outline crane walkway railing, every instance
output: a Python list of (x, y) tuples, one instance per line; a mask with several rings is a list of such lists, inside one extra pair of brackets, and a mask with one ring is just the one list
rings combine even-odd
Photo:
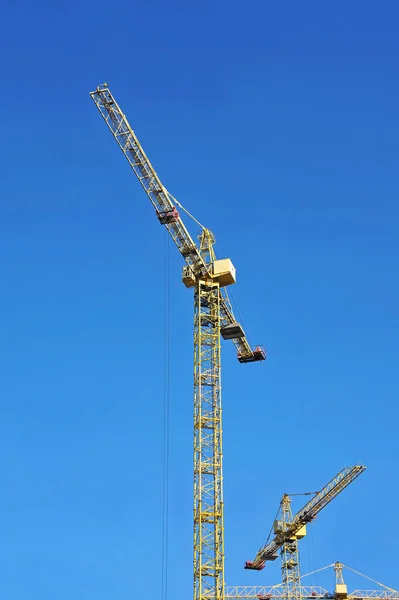
[[(238, 600), (242, 599), (249, 600), (284, 600), (288, 597), (283, 586), (280, 584), (273, 586), (227, 586), (225, 589), (225, 598), (231, 600)], [(387, 590), (356, 590), (348, 595), (346, 600), (370, 600), (374, 599), (383, 600), (399, 600), (399, 592)], [(317, 600), (319, 599), (332, 600), (336, 598), (335, 594), (328, 591), (324, 588), (320, 586), (301, 586), (300, 591), (300, 597), (304, 600)]]

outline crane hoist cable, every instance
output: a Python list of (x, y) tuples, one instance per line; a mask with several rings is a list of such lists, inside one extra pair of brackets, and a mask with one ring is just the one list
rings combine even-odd
[(168, 564), (169, 542), (169, 453), (170, 429), (170, 252), (169, 235), (165, 229), (164, 260), (164, 363), (163, 398), (163, 434), (162, 457), (162, 533), (161, 556), (161, 600), (167, 600), (168, 592)]

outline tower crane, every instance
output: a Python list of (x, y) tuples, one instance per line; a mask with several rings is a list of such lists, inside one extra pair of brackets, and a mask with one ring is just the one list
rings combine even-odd
[(244, 569), (262, 571), (266, 562), (276, 560), (280, 550), (283, 587), (284, 593), (287, 600), (300, 599), (301, 597), (298, 541), (306, 535), (306, 525), (315, 519), (316, 515), (335, 498), (365, 470), (365, 466), (359, 465), (345, 468), (341, 471), (326, 485), (318, 492), (293, 516), (291, 508), (291, 499), (288, 494), (284, 494), (280, 502), (279, 517), (273, 524), (274, 536), (272, 540), (267, 542), (258, 552), (253, 561), (246, 561)]
[(202, 226), (199, 246), (195, 244), (184, 224), (177, 207), (185, 210), (179, 202), (168, 192), (155, 171), (138, 139), (107, 85), (102, 83), (90, 95), (153, 206), (160, 224), (167, 229), (185, 261), (182, 274), (182, 280), (185, 286), (194, 290), (194, 513), (194, 600), (224, 600), (224, 534), (222, 478), (222, 423), (220, 338), (233, 340), (240, 364), (266, 360), (266, 351), (261, 345), (251, 349), (242, 326), (235, 319), (226, 287), (235, 283), (236, 277), (235, 269), (230, 259), (217, 260), (214, 250), (215, 238), (210, 230)]
[[(335, 572), (335, 587), (334, 594), (328, 594), (328, 598), (332, 600), (368, 600), (371, 598), (375, 598), (395, 600), (399, 600), (399, 592), (365, 575), (360, 573), (352, 568), (347, 566), (342, 563), (337, 561), (331, 565), (317, 570), (316, 572), (332, 567)], [(343, 572), (344, 568), (379, 585), (383, 589), (375, 590), (356, 590), (348, 594), (347, 585), (345, 584)]]
[[(317, 585), (307, 586), (301, 586), (300, 591), (300, 597), (304, 600), (399, 600), (399, 591), (389, 587), (354, 569), (340, 562), (336, 562), (311, 572), (301, 578), (303, 579), (310, 575), (314, 575), (322, 571), (329, 570), (334, 570), (335, 574), (335, 587), (333, 593), (322, 587)], [(274, 586), (235, 586), (227, 587), (225, 596), (226, 600), (287, 600), (286, 589), (282, 583)], [(363, 590), (359, 589), (349, 592), (343, 576), (344, 569), (370, 581), (380, 587), (376, 589), (369, 589)]]

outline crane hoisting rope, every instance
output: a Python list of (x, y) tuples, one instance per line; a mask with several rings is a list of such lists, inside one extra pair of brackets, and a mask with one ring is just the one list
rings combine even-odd
[(167, 600), (168, 592), (168, 561), (169, 539), (169, 448), (170, 402), (170, 303), (169, 248), (170, 248), (168, 232), (165, 229), (165, 239), (164, 252), (165, 256), (164, 273), (164, 291), (165, 300), (164, 305), (165, 309), (164, 316), (164, 355), (163, 410), (163, 437), (162, 460), (162, 534), (161, 557), (161, 600)]

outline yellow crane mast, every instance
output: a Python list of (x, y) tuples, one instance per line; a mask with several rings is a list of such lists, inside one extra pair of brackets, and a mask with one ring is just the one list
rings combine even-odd
[(193, 241), (180, 216), (177, 206), (183, 208), (164, 187), (128, 122), (107, 85), (103, 84), (90, 94), (99, 111), (150, 200), (160, 223), (166, 227), (186, 263), (183, 269), (182, 280), (186, 287), (194, 289), (194, 600), (224, 600), (224, 536), (222, 476), (222, 422), (220, 337), (233, 340), (240, 363), (263, 361), (267, 354), (262, 346), (251, 349), (242, 327), (235, 319), (226, 289), (228, 285), (234, 284), (236, 278), (235, 269), (230, 259), (217, 260), (213, 249), (215, 238), (210, 230), (202, 227), (199, 248)]
[(244, 568), (248, 570), (255, 570), (259, 571), (264, 568), (267, 561), (274, 561), (278, 556), (280, 550), (283, 586), (283, 592), (287, 600), (301, 600), (300, 569), (298, 541), (306, 536), (306, 525), (312, 521), (321, 510), (335, 498), (366, 469), (361, 465), (356, 465), (342, 470), (326, 485), (318, 492), (293, 516), (291, 508), (291, 499), (288, 494), (284, 494), (280, 502), (279, 515), (273, 525), (274, 535), (273, 539), (265, 544), (258, 552), (253, 561), (246, 561)]

